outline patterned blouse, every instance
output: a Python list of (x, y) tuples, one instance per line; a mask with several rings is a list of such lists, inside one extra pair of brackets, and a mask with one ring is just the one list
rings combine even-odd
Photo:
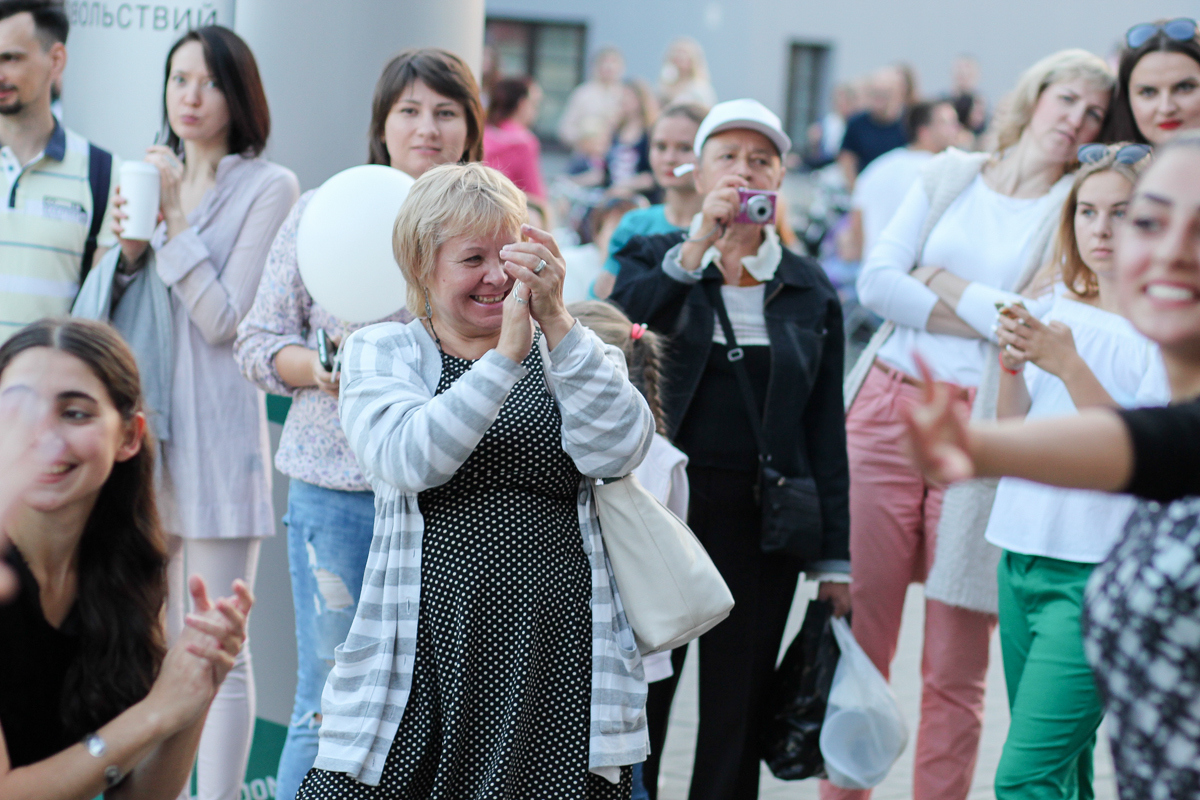
[[(316, 350), (316, 331), (322, 329), (340, 341), (365, 324), (343, 323), (313, 300), (300, 277), (296, 247), (298, 223), (314, 191), (302, 195), (279, 230), (270, 251), (253, 306), (239, 327), (233, 353), (244, 376), (269, 393), (293, 397), (275, 458), (275, 467), (284, 475), (332, 490), (357, 491), (370, 490), (339, 423), (336, 398), (315, 387), (295, 388), (285, 383), (275, 369), (274, 358), (287, 345), (298, 345)], [(409, 322), (413, 317), (403, 309), (380, 321)]]

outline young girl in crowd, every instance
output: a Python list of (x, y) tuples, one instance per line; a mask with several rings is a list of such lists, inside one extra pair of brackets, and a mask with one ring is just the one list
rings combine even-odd
[[(1079, 623), (1087, 580), (1116, 540), (1132, 506), (1132, 500), (1048, 487), (1013, 478), (1001, 479), (985, 537), (1004, 551), (998, 568), (1000, 637), (1012, 719), (994, 784), (997, 798), (1092, 796), (1092, 751), (1104, 708), (1085, 657)], [(1080, 149), (1081, 167), (1063, 209), (1053, 265), (1061, 268), (1062, 287), (1055, 291), (1050, 309), (1040, 320), (1018, 304), (1007, 308), (998, 334), (1003, 371), (1000, 380), (997, 416), (1036, 419), (1073, 413), (1080, 408), (1166, 403), (1168, 393), (1156, 348), (1120, 314), (1113, 262), (1112, 233), (1125, 214), (1140, 166), (1148, 160), (1149, 147), (1095, 144)]]
[[(261, 392), (242, 377), (231, 352), (237, 326), (253, 302), (271, 242), (300, 191), (292, 172), (261, 157), (270, 129), (269, 109), (254, 56), (244, 41), (227, 28), (212, 26), (192, 30), (173, 45), (167, 57), (164, 96), (166, 144), (148, 148), (146, 158), (161, 175), (161, 221), (150, 242), (122, 239), (118, 275), (151, 268), (168, 290), (173, 343), (168, 354), (170, 384), (163, 392), (170, 407), (153, 409), (166, 424), (154, 433), (163, 436), (164, 523), (170, 555), (167, 630), (171, 639), (181, 631), (185, 604), (184, 570), (202, 575), (209, 584), (225, 586), (238, 578), (253, 587), (261, 538), (274, 534), (267, 422)], [(198, 791), (203, 800), (238, 800), (255, 720), (255, 693), (249, 649), (245, 648), (215, 701), (199, 750)], [(120, 236), (125, 214), (118, 209), (113, 230)]]
[[(289, 558), (297, 631), (298, 677), (294, 706), (277, 776), (277, 798), (291, 800), (317, 755), (322, 690), (334, 659), (334, 649), (345, 640), (356, 610), (371, 540), (375, 513), (374, 494), (356, 461), (337, 418), (338, 376), (323, 366), (316, 350), (317, 333), (323, 329), (334, 347), (361, 324), (345, 324), (313, 301), (300, 276), (296, 245), (299, 222), (313, 193), (302, 195), (281, 228), (272, 247), (254, 305), (239, 328), (233, 353), (245, 376), (267, 392), (294, 397), (276, 455), (276, 467), (290, 479), (287, 517)], [(369, 163), (389, 165), (416, 178), (439, 164), (480, 160), (483, 122), (477, 84), (465, 62), (449, 52), (428, 48), (405, 51), (387, 64), (375, 88), (370, 129)], [(401, 309), (383, 321), (407, 322), (412, 318)]]
[(641, 81), (635, 78), (626, 81), (621, 104), (621, 114), (616, 124), (611, 145), (607, 155), (609, 183), (608, 191), (609, 195), (627, 196), (634, 193), (650, 194), (655, 188), (655, 180), (649, 160), (650, 132), (658, 114), (658, 105), (649, 88)]
[(697, 130), (708, 109), (694, 105), (676, 105), (665, 108), (651, 130), (649, 160), (656, 184), (664, 190), (663, 202), (645, 209), (630, 211), (624, 216), (609, 240), (603, 271), (594, 281), (593, 292), (598, 299), (606, 299), (611, 292), (619, 270), (619, 265), (613, 256), (634, 236), (676, 232), (687, 228), (693, 216), (699, 211), (703, 198), (698, 194), (691, 173), (676, 177), (674, 170), (682, 165), (695, 163), (693, 147)]
[(964, 410), (944, 384), (936, 384), (926, 368), (923, 398), (907, 419), (917, 463), (932, 480), (949, 482), (976, 476), (1012, 476), (1065, 487), (1130, 493), (1143, 498), (1127, 521), (1122, 535), (1088, 580), (1082, 622), (1085, 651), (1104, 701), (1120, 795), (1124, 800), (1158, 797), (1192, 797), (1200, 793), (1200, 712), (1194, 702), (1200, 691), (1200, 556), (1200, 368), (1200, 156), (1200, 136), (1187, 133), (1164, 145), (1139, 181), (1115, 237), (1115, 266), (1121, 307), (1136, 329), (1158, 344), (1170, 385), (1172, 407), (1116, 411), (1087, 410), (1074, 417), (968, 426)]
[(0, 398), (24, 395), (35, 400), (46, 416), (37, 426), (38, 456), (22, 465), (41, 468), (6, 516), (2, 532), (13, 544), (1, 558), (17, 577), (17, 591), (0, 609), (0, 797), (39, 800), (89, 800), (112, 788), (123, 798), (173, 800), (189, 778), (208, 707), (244, 641), (246, 616), (254, 600), (243, 581), (233, 582), (234, 596), (209, 603), (204, 580), (194, 576), (190, 587), (196, 610), (169, 652), (164, 645), (160, 616), (166, 591), (166, 558), (156, 509), (152, 437), (148, 434), (134, 356), (113, 329), (96, 322), (43, 320), (20, 330), (0, 348)]
[[(644, 325), (633, 323), (613, 304), (595, 301), (571, 303), (566, 309), (574, 318), (598, 335), (604, 343), (619, 348), (625, 356), (631, 382), (646, 398), (655, 419), (656, 432), (646, 457), (633, 472), (641, 484), (681, 519), (687, 519), (689, 485), (686, 472), (687, 456), (665, 437), (666, 425), (660, 400), (659, 378), (662, 343), (659, 335), (648, 330)], [(674, 673), (670, 652), (662, 652), (642, 657), (647, 682), (652, 683), (671, 677)], [(633, 766), (632, 800), (648, 800), (649, 796), (643, 782), (643, 764)], [(665, 729), (668, 721), (648, 714), (647, 723), (653, 739), (656, 729), (665, 739)]]

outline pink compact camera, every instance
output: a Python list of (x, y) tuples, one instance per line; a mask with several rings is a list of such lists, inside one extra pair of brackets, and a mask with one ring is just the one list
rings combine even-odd
[(733, 222), (760, 225), (769, 225), (775, 223), (776, 202), (777, 192), (739, 188), (737, 192), (740, 206), (740, 212)]

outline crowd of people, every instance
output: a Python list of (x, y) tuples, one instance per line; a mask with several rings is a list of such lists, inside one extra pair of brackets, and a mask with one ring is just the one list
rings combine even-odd
[[(917, 798), (966, 798), (979, 752), (990, 638), (998, 625), (1012, 720), (994, 783), (997, 797), (1091, 798), (1093, 748), (1106, 712), (1121, 798), (1200, 797), (1200, 534), (1196, 437), (1200, 432), (1200, 39), (1190, 18), (1134, 26), (1115, 67), (1083, 49), (1062, 50), (1032, 64), (990, 116), (978, 92), (978, 64), (960, 58), (949, 96), (922, 100), (912, 70), (892, 66), (837, 91), (838, 107), (804, 143), (793, 143), (776, 115), (754, 98), (716, 101), (699, 44), (683, 37), (669, 45), (657, 91), (624, 77), (620, 52), (602, 48), (565, 108), (558, 134), (573, 148), (572, 180), (605, 193), (587, 219), (596, 243), (595, 279), (580, 283), (576, 250), (556, 242), (535, 133), (541, 90), (528, 76), (478, 81), (460, 56), (433, 47), (404, 51), (384, 65), (371, 102), (366, 159), (415, 179), (391, 235), (406, 289), (395, 314), (367, 325), (342, 322), (308, 292), (297, 259), (298, 228), (311, 199), (287, 168), (264, 159), (271, 116), (253, 52), (233, 31), (215, 25), (189, 31), (171, 47), (164, 66), (163, 135), (143, 155), (159, 179), (158, 225), (148, 240), (129, 238), (131, 202), (118, 160), (62, 125), (50, 108), (66, 62), (67, 16), (53, 0), (0, 0), (0, 165), (8, 200), (0, 225), (0, 798), (181, 797), (194, 770), (199, 798), (236, 800), (242, 787), (255, 715), (255, 680), (246, 633), (262, 539), (275, 531), (264, 391), (293, 398), (273, 464), (290, 479), (286, 517), (298, 660), (297, 690), (277, 778), (277, 798), (499, 797), (655, 798), (674, 693), (688, 649), (642, 654), (607, 555), (596, 483), (631, 474), (694, 531), (736, 600), (730, 618), (698, 637), (700, 724), (690, 798), (754, 798), (777, 659), (799, 580), (809, 580), (885, 677), (895, 656), (907, 587), (926, 583), (921, 699), (912, 794)], [(828, 237), (862, 265), (855, 296), (882, 324), (853, 366), (847, 363), (843, 296), (820, 261), (801, 251), (779, 194), (796, 145), (837, 172), (856, 200), (843, 228)], [(822, 798), (869, 797), (823, 780)]]

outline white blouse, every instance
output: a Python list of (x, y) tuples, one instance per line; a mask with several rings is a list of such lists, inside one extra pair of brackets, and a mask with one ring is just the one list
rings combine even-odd
[[(1057, 213), (1061, 194), (1053, 189), (1040, 198), (1013, 198), (990, 189), (980, 174), (949, 206), (931, 230), (919, 259), (922, 265), (940, 267), (970, 282), (956, 312), (986, 337), (995, 318), (994, 300), (1008, 299), (1031, 254), (1032, 240), (1046, 215)], [(966, 387), (979, 385), (987, 342), (924, 330), (938, 297), (928, 287), (907, 273), (917, 260), (916, 248), (929, 208), (929, 199), (920, 182), (913, 186), (869, 254), (856, 286), (862, 305), (897, 323), (896, 330), (878, 352), (879, 359), (913, 376), (920, 374), (911, 355), (919, 350), (938, 379)]]
[[(1001, 479), (985, 535), (989, 542), (1014, 552), (1082, 563), (1100, 563), (1114, 544), (1135, 504), (1132, 497), (1090, 491), (1061, 489), (1014, 478)], [(1169, 399), (1169, 390), (1157, 347), (1138, 333), (1128, 321), (1119, 315), (1059, 296), (1042, 321), (1060, 320), (1071, 328), (1077, 351), (1112, 398), (1123, 407), (1165, 404)], [(1078, 413), (1065, 385), (1060, 379), (1029, 363), (1024, 375), (1032, 402), (1027, 419), (1061, 416)]]

